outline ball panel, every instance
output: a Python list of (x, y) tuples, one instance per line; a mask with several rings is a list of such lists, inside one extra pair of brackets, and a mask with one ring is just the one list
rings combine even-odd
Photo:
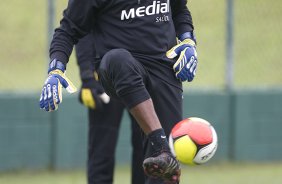
[(179, 138), (174, 141), (174, 148), (176, 156), (177, 159), (181, 162), (185, 164), (187, 164), (194, 165), (193, 160), (195, 156), (197, 151), (197, 147), (191, 139), (186, 135)]
[(193, 118), (195, 117), (191, 118), (185, 119), (176, 124), (172, 130), (172, 136), (174, 139), (181, 136), (185, 135), (189, 135), (194, 142), (200, 145), (204, 145), (208, 144), (212, 142), (212, 133), (210, 129), (210, 125), (211, 126), (207, 121), (200, 118)]
[(187, 121), (187, 119), (185, 119), (181, 121), (174, 126), (171, 132), (172, 136), (174, 139), (178, 137), (180, 137), (184, 135), (187, 135), (187, 130), (189, 125)]
[(193, 141), (199, 145), (205, 145), (211, 143), (213, 139), (212, 136), (212, 132), (210, 127), (212, 126), (205, 124), (204, 124), (200, 122), (196, 122), (189, 120), (190, 126), (188, 126), (187, 133), (191, 138)]
[(213, 142), (210, 144), (200, 149), (196, 155), (194, 159), (194, 162), (197, 164), (203, 164), (210, 160), (214, 155), (217, 149), (218, 142), (217, 141), (217, 135), (213, 127), (211, 127), (213, 139)]

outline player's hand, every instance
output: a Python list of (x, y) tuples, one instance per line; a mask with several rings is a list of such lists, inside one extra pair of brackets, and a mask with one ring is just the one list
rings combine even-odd
[(195, 43), (192, 39), (188, 38), (186, 38), (178, 44), (169, 50), (166, 54), (168, 58), (172, 59), (178, 56), (177, 60), (173, 66), (173, 68), (176, 73), (176, 77), (182, 81), (186, 81), (191, 82), (194, 78), (196, 74), (197, 66), (198, 62), (197, 58), (197, 54), (196, 50)]
[(40, 98), (40, 108), (49, 111), (57, 110), (58, 106), (62, 101), (62, 85), (69, 93), (73, 93), (77, 90), (76, 88), (73, 84), (66, 76), (64, 72), (65, 72), (65, 66), (60, 61), (54, 60), (50, 63), (50, 64), (48, 72), (48, 77), (45, 82), (42, 91)]
[(96, 110), (102, 110), (104, 104), (108, 104), (110, 100), (110, 98), (104, 91), (100, 84), (94, 78), (83, 80), (82, 82), (82, 86), (79, 93), (79, 101), (85, 106), (91, 109)]

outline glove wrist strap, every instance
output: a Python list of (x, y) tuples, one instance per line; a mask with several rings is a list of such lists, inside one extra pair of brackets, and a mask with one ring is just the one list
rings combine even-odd
[(52, 71), (57, 69), (62, 71), (63, 73), (66, 69), (66, 66), (60, 61), (56, 59), (54, 59), (50, 62), (48, 72), (49, 73)]
[(186, 39), (190, 39), (194, 41), (196, 44), (196, 38), (194, 32), (186, 32), (182, 34), (177, 38), (181, 41), (182, 41)]

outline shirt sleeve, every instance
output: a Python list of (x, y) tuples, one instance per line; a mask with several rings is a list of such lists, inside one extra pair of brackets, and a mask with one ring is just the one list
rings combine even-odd
[(79, 67), (81, 82), (82, 80), (82, 84), (85, 83), (89, 85), (88, 87), (90, 87), (96, 90), (100, 93), (103, 93), (104, 91), (103, 87), (101, 85), (98, 81), (94, 74), (95, 69), (94, 65), (96, 49), (95, 51), (94, 36), (94, 35), (90, 33), (79, 40), (75, 47), (76, 55), (77, 59), (77, 63)]
[(171, 1), (172, 16), (176, 32), (177, 37), (178, 37), (184, 33), (187, 32), (192, 32), (194, 29), (192, 18), (191, 14), (187, 6), (187, 0), (173, 0), (175, 1)]
[(56, 29), (52, 39), (49, 52), (51, 61), (55, 59), (59, 60), (66, 65), (72, 52), (74, 44), (76, 44), (78, 40), (90, 32), (92, 24), (94, 20), (94, 13), (96, 8), (98, 8), (97, 0), (69, 0), (68, 7), (64, 10), (62, 19), (60, 22), (60, 26)]
[(81, 79), (83, 80), (91, 78), (95, 77), (94, 76), (94, 71), (95, 69), (93, 63), (95, 60), (95, 50), (94, 39), (93, 34), (89, 34), (79, 40), (75, 47), (77, 60), (77, 63), (79, 67), (80, 75)]

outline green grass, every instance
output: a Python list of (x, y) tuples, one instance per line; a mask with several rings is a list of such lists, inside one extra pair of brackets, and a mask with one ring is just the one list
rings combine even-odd
[[(39, 91), (45, 79), (48, 59), (47, 54), (47, 1), (30, 0), (26, 1), (12, 0), (0, 2), (0, 9), (2, 16), (0, 16), (0, 38), (1, 42), (0, 57), (0, 64), (1, 68), (0, 77), (0, 90), (33, 91)], [(265, 1), (261, 0), (241, 0), (235, 2), (235, 54), (235, 83), (236, 87), (282, 87), (281, 72), (282, 68), (281, 51), (282, 35), (280, 32), (282, 25), (279, 17), (282, 17), (282, 1), (274, 0)], [(225, 70), (225, 23), (226, 19), (225, 10), (225, 0), (190, 0), (188, 2), (193, 16), (198, 42), (199, 66), (197, 76), (193, 83), (184, 85), (193, 88), (223, 88), (224, 84)], [(74, 57), (72, 57), (68, 70), (68, 75), (74, 82), (78, 87), (80, 85), (78, 71)], [(61, 16), (61, 12), (66, 5), (67, 0), (56, 0), (57, 14), (57, 26)]]
[[(184, 184), (269, 184), (281, 184), (282, 180), (282, 163), (247, 164), (242, 163), (240, 164), (216, 164), (205, 166), (187, 167), (183, 167), (182, 172), (181, 183)], [(7, 184), (40, 184), (81, 184), (86, 183), (85, 176), (85, 172), (81, 170), (77, 171), (60, 171), (56, 172), (40, 171), (28, 171), (18, 172), (0, 173), (0, 183)], [(115, 175), (114, 184), (130, 184), (130, 172), (128, 167), (117, 167)]]

